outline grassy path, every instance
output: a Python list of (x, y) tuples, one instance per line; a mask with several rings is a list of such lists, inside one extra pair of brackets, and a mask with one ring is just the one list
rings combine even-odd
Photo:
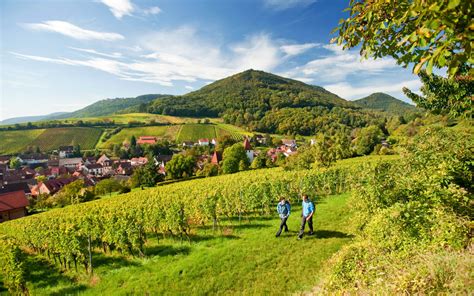
[(315, 236), (306, 236), (300, 242), (296, 238), (299, 222), (300, 207), (295, 205), (289, 221), (290, 232), (282, 234), (280, 238), (273, 237), (280, 223), (276, 215), (266, 218), (256, 218), (246, 221), (222, 222), (219, 229), (215, 232), (208, 226), (193, 229), (191, 241), (168, 238), (162, 239), (157, 243), (156, 239), (151, 239), (146, 247), (147, 259), (133, 258), (117, 255), (102, 255), (98, 254), (94, 255), (95, 276), (91, 281), (83, 275), (65, 274), (54, 272), (37, 258), (30, 261), (32, 272), (27, 280), (31, 295), (43, 295), (75, 293), (90, 295), (169, 295), (238, 294), (242, 295), (257, 294), (288, 294), (311, 289), (320, 279), (320, 271), (327, 259), (342, 246), (351, 240), (350, 227), (350, 218), (346, 206), (347, 194), (325, 198), (318, 202), (314, 223), (315, 227)]

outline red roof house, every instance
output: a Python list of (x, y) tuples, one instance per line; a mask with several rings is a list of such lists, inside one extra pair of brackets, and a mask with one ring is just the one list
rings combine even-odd
[(0, 222), (2, 222), (19, 218), (23, 217), (27, 214), (26, 208), (29, 204), (29, 202), (25, 195), (24, 191), (20, 190), (20, 191), (11, 192), (0, 194)]
[(156, 144), (157, 140), (157, 138), (152, 136), (142, 136), (137, 140), (137, 144), (139, 145), (148, 144)]

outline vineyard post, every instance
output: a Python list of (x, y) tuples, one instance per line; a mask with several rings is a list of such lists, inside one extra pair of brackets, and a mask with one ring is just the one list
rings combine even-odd
[(89, 274), (92, 275), (93, 273), (92, 260), (91, 243), (91, 237), (89, 234), (88, 239), (88, 245), (89, 261)]
[(240, 188), (239, 201), (239, 224), (241, 224), (242, 208), (242, 188)]

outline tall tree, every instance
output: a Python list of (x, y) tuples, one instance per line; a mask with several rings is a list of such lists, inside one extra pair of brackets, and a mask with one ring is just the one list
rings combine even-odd
[(468, 74), (465, 68), (463, 74), (452, 79), (445, 78), (434, 74), (430, 75), (425, 71), (421, 71), (418, 76), (419, 76), (423, 84), (421, 91), (424, 96), (418, 95), (407, 88), (403, 88), (404, 93), (419, 106), (436, 114), (446, 114), (455, 117), (459, 117), (472, 118), (473, 113), (474, 83), (473, 79)]
[[(370, 1), (358, 0), (351, 0), (347, 9), (349, 17), (340, 21), (337, 29), (339, 36), (332, 40), (347, 49), (360, 46), (361, 55), (366, 57), (380, 58), (384, 56), (391, 56), (404, 66), (414, 63), (413, 72), (418, 73), (424, 67), (429, 75), (434, 67), (440, 68), (447, 67), (449, 76), (453, 77), (459, 73), (462, 65), (473, 62), (473, 53), (472, 49), (474, 24), (472, 22), (474, 2), (457, 0), (374, 0)], [(469, 65), (469, 72), (472, 76), (472, 67)]]

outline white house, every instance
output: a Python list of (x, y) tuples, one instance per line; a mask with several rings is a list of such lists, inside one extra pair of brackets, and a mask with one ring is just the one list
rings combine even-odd
[(202, 146), (208, 146), (210, 142), (209, 143), (209, 139), (205, 138), (201, 139), (199, 139), (198, 142), (199, 145)]

